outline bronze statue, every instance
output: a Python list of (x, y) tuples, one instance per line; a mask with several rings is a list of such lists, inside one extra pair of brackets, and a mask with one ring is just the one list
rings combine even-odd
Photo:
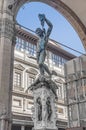
[[(39, 42), (37, 46), (37, 62), (39, 66), (40, 74), (43, 75), (44, 75), (45, 70), (51, 78), (51, 76), (52, 74), (49, 70), (47, 66), (44, 62), (46, 57), (46, 49), (49, 37), (51, 33), (53, 26), (51, 22), (46, 18), (44, 14), (39, 14), (38, 16), (41, 23), (42, 29), (41, 28), (37, 28), (36, 30), (36, 34), (40, 37)], [(47, 32), (44, 27), (45, 22), (48, 26)]]
[(47, 120), (50, 121), (52, 113), (51, 102), (50, 101), (50, 97), (48, 97), (46, 103), (47, 107), (47, 111), (48, 117), (47, 115)]
[[(50, 72), (49, 68), (48, 67), (44, 62), (46, 57), (46, 49), (49, 37), (51, 33), (53, 26), (51, 22), (46, 18), (44, 14), (39, 14), (38, 16), (41, 23), (42, 28), (37, 28), (35, 32), (36, 32), (36, 33), (39, 37), (39, 41), (37, 45), (37, 61), (39, 68), (40, 73), (39, 75), (31, 85), (27, 88), (26, 92), (29, 90), (27, 89), (33, 90), (31, 89), (36, 89), (36, 87), (39, 83), (41, 87), (41, 83), (45, 82), (47, 85), (48, 83), (47, 87), (52, 90), (55, 95), (55, 96), (57, 99), (56, 88), (52, 86), (54, 85), (55, 86), (57, 85), (51, 80), (51, 76), (54, 75), (58, 76), (56, 75), (58, 74), (54, 71)], [(46, 31), (44, 27), (45, 22), (48, 26), (48, 28)], [(47, 72), (48, 76), (49, 77), (46, 77), (45, 72)]]
[(41, 98), (39, 96), (37, 99), (38, 112), (38, 121), (41, 121), (42, 119), (42, 109)]

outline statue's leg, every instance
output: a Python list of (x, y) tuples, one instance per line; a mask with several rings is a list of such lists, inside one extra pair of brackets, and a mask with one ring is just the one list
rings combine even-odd
[(45, 64), (43, 64), (43, 66), (45, 70), (49, 75), (50, 77), (51, 75), (50, 71), (47, 65)]
[(41, 76), (42, 75), (44, 75), (44, 69), (42, 64), (39, 64), (39, 68)]
[(45, 64), (44, 63), (46, 55), (46, 53), (44, 49), (42, 52), (41, 50), (40, 57), (41, 69), (41, 70), (45, 71), (44, 70), (51, 76), (51, 74), (47, 65)]
[(39, 66), (40, 74), (43, 75), (44, 75), (44, 68), (43, 64), (45, 59), (44, 52), (42, 50), (40, 53), (39, 60), (39, 64), (38, 62)]

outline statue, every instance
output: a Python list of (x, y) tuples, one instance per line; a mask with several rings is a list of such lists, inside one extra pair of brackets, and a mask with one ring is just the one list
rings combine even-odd
[[(46, 57), (46, 49), (49, 37), (51, 33), (53, 26), (51, 22), (46, 18), (44, 14), (39, 14), (38, 16), (41, 23), (42, 29), (41, 28), (37, 28), (35, 32), (36, 32), (36, 33), (39, 37), (39, 41), (37, 45), (37, 61), (39, 68), (40, 73), (39, 76), (37, 76), (34, 82), (27, 88), (26, 92), (27, 92), (29, 88), (31, 90), (36, 89), (37, 84), (40, 84), (40, 87), (42, 83), (45, 82), (47, 87), (52, 90), (55, 95), (56, 99), (57, 98), (56, 89), (58, 88), (56, 84), (51, 80), (52, 75), (56, 75), (57, 77), (57, 73), (54, 71), (50, 72), (49, 68), (48, 67), (44, 62)], [(45, 22), (48, 26), (47, 32), (44, 27)], [(48, 75), (48, 78), (45, 74), (46, 71)]]
[[(51, 78), (52, 73), (49, 71), (49, 70), (47, 66), (44, 62), (46, 57), (46, 49), (48, 41), (48, 39), (51, 33), (53, 26), (50, 21), (46, 18), (44, 14), (39, 14), (38, 16), (41, 23), (42, 29), (41, 28), (37, 28), (36, 30), (36, 34), (40, 37), (39, 42), (37, 46), (37, 62), (39, 66), (40, 75), (44, 75), (45, 70)], [(48, 30), (46, 31), (44, 27), (44, 25), (45, 21), (48, 26)]]
[(42, 119), (42, 109), (41, 98), (39, 96), (37, 99), (37, 103), (38, 109), (37, 107), (38, 111), (38, 121), (41, 121)]
[(46, 103), (47, 107), (47, 111), (48, 117), (47, 115), (47, 120), (50, 121), (52, 113), (51, 102), (50, 101), (50, 97), (48, 97)]
[[(49, 37), (53, 27), (50, 21), (46, 18), (44, 14), (39, 14), (38, 16), (41, 23), (42, 29), (41, 28), (37, 28), (36, 30), (36, 34), (40, 37), (39, 39), (39, 43), (37, 45), (37, 61), (39, 68), (39, 72), (40, 72), (36, 77), (34, 82), (27, 88), (26, 93), (28, 90), (28, 89), (32, 91), (33, 92), (34, 102), (34, 109), (33, 113), (34, 127), (35, 130), (37, 129), (41, 130), (42, 129), (48, 130), (52, 129), (53, 130), (57, 130), (56, 123), (56, 115), (55, 104), (54, 100), (56, 99), (57, 101), (57, 95), (56, 90), (58, 87), (56, 83), (52, 80), (52, 75), (56, 73), (50, 72), (50, 71), (48, 67), (44, 62), (46, 57), (46, 49)], [(48, 26), (48, 30), (46, 31), (44, 27), (45, 22)], [(46, 72), (47, 74), (44, 73)]]

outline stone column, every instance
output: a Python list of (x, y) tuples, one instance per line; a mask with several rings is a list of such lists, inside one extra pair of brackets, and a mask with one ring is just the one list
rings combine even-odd
[(13, 67), (14, 51), (14, 43), (13, 39), (14, 31), (14, 26), (13, 17), (12, 13), (8, 8), (9, 1), (7, 0), (0, 0), (0, 130), (11, 130), (11, 103), (12, 91), (13, 75)]

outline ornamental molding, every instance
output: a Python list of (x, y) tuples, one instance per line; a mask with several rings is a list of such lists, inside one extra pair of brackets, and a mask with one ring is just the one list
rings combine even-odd
[(21, 64), (15, 64), (14, 67), (16, 69), (18, 69), (22, 71), (25, 69)]
[(28, 73), (31, 73), (35, 75), (39, 74), (37, 73), (39, 72), (35, 69), (33, 68), (29, 68), (25, 71)]

